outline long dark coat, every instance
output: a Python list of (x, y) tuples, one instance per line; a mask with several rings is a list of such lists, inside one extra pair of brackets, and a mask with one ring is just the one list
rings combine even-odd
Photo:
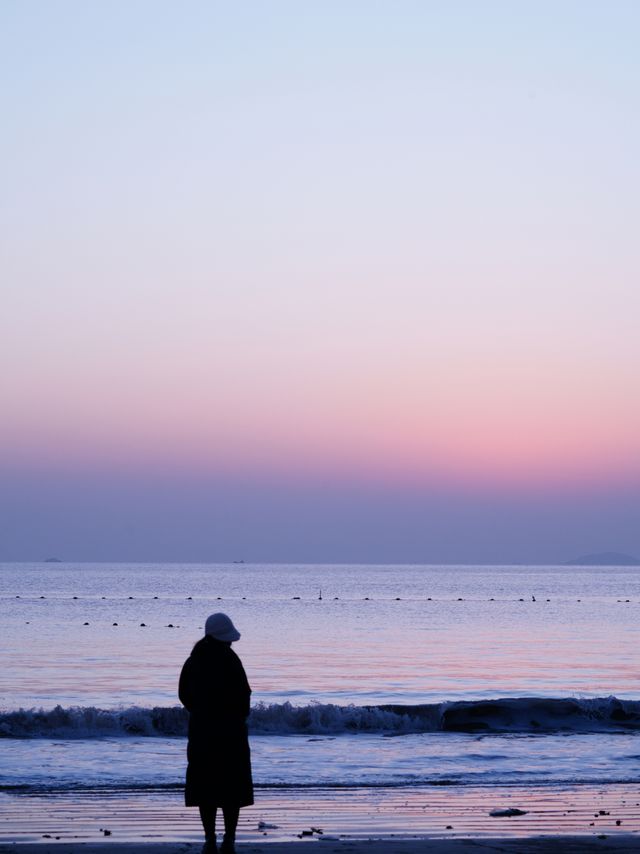
[(185, 806), (247, 806), (253, 804), (253, 788), (246, 720), (250, 710), (250, 689), (242, 663), (229, 644), (205, 636), (195, 646), (182, 668), (179, 684), (179, 698), (189, 713)]

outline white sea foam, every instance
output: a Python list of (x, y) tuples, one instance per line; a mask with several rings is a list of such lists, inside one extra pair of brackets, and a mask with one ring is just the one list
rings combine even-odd
[[(374, 733), (404, 734), (426, 732), (488, 733), (495, 732), (527, 733), (544, 732), (597, 732), (640, 731), (640, 701), (621, 700), (615, 697), (592, 699), (555, 699), (527, 697), (476, 701), (413, 705), (343, 706), (319, 703), (296, 706), (289, 703), (256, 705), (252, 710), (249, 722), (251, 733), (263, 735), (306, 734), (311, 735)], [(180, 707), (131, 707), (113, 710), (77, 706), (65, 708), (58, 706), (52, 709), (24, 709), (0, 712), (0, 738), (82, 738), (142, 736), (186, 736), (189, 715)]]

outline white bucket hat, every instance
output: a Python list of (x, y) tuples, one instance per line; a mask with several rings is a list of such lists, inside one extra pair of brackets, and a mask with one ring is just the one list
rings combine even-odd
[(207, 618), (205, 625), (205, 634), (221, 641), (232, 642), (239, 640), (241, 636), (230, 618), (224, 613), (219, 612), (211, 615)]

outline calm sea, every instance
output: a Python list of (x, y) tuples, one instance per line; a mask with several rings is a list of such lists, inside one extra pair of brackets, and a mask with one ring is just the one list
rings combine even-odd
[(184, 774), (185, 718), (176, 696), (178, 672), (210, 613), (221, 610), (229, 614), (243, 634), (236, 646), (253, 687), (252, 747), (257, 786), (339, 787), (509, 784), (530, 785), (640, 781), (640, 619), (640, 570), (632, 568), (429, 566), (0, 564), (0, 618), (4, 636), (0, 686), (1, 785), (6, 792), (72, 791), (95, 786), (113, 789), (180, 787)]

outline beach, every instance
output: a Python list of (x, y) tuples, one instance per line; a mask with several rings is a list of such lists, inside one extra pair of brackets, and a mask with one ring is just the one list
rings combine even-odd
[[(567, 850), (570, 845), (617, 846), (640, 847), (640, 785), (567, 787), (515, 787), (357, 788), (350, 790), (305, 789), (258, 790), (255, 805), (242, 810), (238, 830), (239, 850), (244, 851), (299, 851), (301, 845), (318, 844), (341, 850), (368, 850), (371, 840), (409, 852), (411, 844), (428, 840), (429, 850), (467, 850), (472, 842), (477, 847), (501, 844), (505, 850)], [(2, 840), (7, 848), (25, 852), (35, 845), (41, 852), (50, 846), (55, 850), (100, 851), (156, 848), (165, 853), (184, 850), (198, 851), (203, 839), (197, 810), (185, 808), (178, 793), (139, 791), (99, 792), (4, 796), (0, 802)]]
[(243, 634), (236, 648), (254, 689), (249, 725), (256, 803), (240, 813), (239, 851), (297, 851), (287, 846), (316, 845), (344, 850), (463, 850), (491, 846), (504, 851), (636, 849), (640, 827), (640, 696), (635, 679), (640, 582), (634, 569), (566, 571), (563, 567), (442, 567), (202, 565), (33, 565), (3, 565), (0, 609), (7, 628), (7, 663), (0, 675), (0, 842), (2, 850), (75, 851), (198, 851), (203, 839), (197, 811), (183, 807), (187, 715), (176, 700), (177, 675), (209, 612), (228, 611)]
[[(356, 841), (343, 840), (320, 843), (319, 851), (337, 852), (341, 854), (420, 854), (426, 850), (435, 854), (453, 854), (501, 852), (501, 854), (544, 854), (549, 851), (561, 854), (579, 854), (602, 851), (633, 852), (640, 850), (640, 839), (629, 835), (621, 835), (617, 837), (554, 837), (511, 839), (499, 838), (453, 840), (427, 837), (423, 838), (383, 840), (371, 839)], [(108, 843), (69, 843), (18, 845), (0, 844), (0, 854), (15, 852), (19, 854), (199, 854), (201, 845), (192, 843)], [(307, 843), (268, 843), (237, 845), (238, 854), (301, 854)]]

